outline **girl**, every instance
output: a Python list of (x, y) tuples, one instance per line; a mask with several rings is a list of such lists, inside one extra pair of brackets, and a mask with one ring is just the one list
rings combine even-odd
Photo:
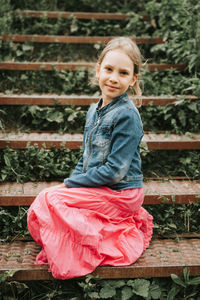
[(138, 111), (126, 93), (128, 89), (133, 87), (139, 97), (141, 94), (138, 82), (138, 75), (141, 64), (141, 56), (138, 47), (129, 38), (121, 37), (110, 41), (100, 55), (96, 68), (96, 75), (102, 95), (98, 103), (91, 106), (87, 114), (83, 143), (83, 154), (70, 178), (66, 178), (63, 184), (42, 191), (37, 197), (31, 206), (28, 213), (28, 228), (35, 241), (41, 245), (42, 249), (36, 259), (36, 264), (48, 264), (52, 273), (55, 278), (64, 279), (86, 275), (94, 270), (97, 266), (102, 265), (122, 266), (131, 264), (137, 260), (148, 246), (152, 235), (152, 217), (142, 206), (144, 195), (142, 185), (142, 177), (139, 146), (143, 133), (142, 124)]

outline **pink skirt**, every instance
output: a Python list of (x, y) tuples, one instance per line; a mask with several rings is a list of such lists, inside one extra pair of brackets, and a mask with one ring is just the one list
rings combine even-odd
[(123, 266), (132, 264), (137, 260), (148, 246), (151, 239), (153, 228), (152, 217), (145, 209), (141, 207), (144, 197), (143, 188), (115, 191), (105, 187), (99, 188), (60, 188), (54, 189), (50, 188), (43, 191), (38, 195), (30, 207), (28, 213), (28, 225), (29, 231), (36, 242), (40, 244), (42, 248), (36, 259), (35, 264), (48, 264), (53, 276), (58, 279), (67, 279), (82, 276), (92, 272), (99, 265)]

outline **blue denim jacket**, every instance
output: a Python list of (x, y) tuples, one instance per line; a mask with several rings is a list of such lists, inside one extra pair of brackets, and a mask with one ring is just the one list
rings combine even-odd
[(129, 100), (128, 96), (126, 93), (116, 98), (110, 103), (102, 108), (101, 109), (102, 98), (98, 103), (91, 106), (87, 114), (83, 142), (83, 154), (70, 178), (66, 178), (64, 182), (67, 187), (93, 187), (106, 186), (115, 190), (135, 188), (142, 187), (143, 176), (141, 170), (141, 162), (139, 149), (139, 145), (143, 135), (143, 131), (141, 119), (138, 111), (134, 104)]

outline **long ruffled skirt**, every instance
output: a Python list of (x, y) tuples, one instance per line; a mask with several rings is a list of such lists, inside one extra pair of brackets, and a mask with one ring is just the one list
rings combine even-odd
[(54, 189), (50, 188), (45, 190), (40, 193), (30, 207), (28, 213), (28, 225), (29, 231), (36, 242), (40, 244), (42, 248), (36, 259), (36, 264), (48, 264), (53, 276), (59, 279), (67, 279), (82, 276), (92, 272), (97, 266), (102, 265), (120, 266), (129, 265), (135, 262), (149, 245), (153, 230), (152, 216), (141, 206), (143, 202), (144, 193), (142, 188), (117, 191), (112, 190), (106, 187), (98, 188), (60, 188)]

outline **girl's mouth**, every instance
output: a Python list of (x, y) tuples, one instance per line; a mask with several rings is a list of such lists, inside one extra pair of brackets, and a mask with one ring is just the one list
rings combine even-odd
[(114, 86), (108, 85), (105, 86), (110, 90), (118, 90), (119, 88)]

